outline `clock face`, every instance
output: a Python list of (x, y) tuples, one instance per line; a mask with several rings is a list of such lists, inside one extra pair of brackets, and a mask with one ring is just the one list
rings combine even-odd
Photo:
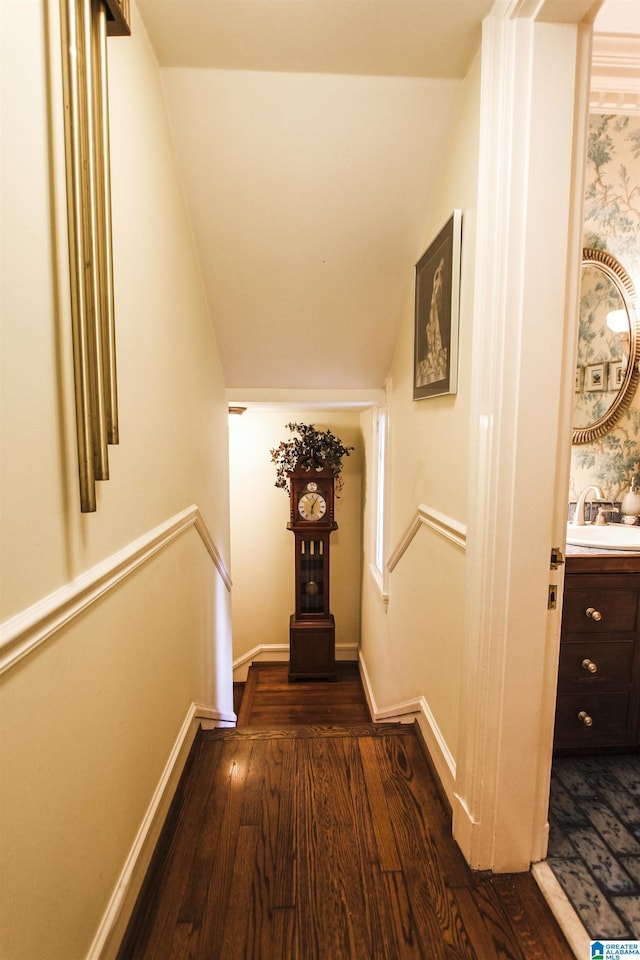
[(305, 493), (298, 502), (298, 511), (303, 519), (311, 521), (322, 519), (326, 511), (327, 505), (325, 499), (320, 493), (314, 491)]

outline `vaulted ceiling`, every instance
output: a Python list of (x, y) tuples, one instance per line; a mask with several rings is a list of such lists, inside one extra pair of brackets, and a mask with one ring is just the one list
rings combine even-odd
[(208, 301), (228, 386), (259, 388), (363, 389), (380, 387), (387, 372), (400, 318), (412, 295), (413, 267), (429, 240), (425, 224), (454, 118), (461, 81), (480, 42), (481, 22), (493, 0), (138, 0), (137, 5), (160, 65), (175, 147), (202, 267)]
[(362, 390), (383, 386), (401, 318), (411, 307), (414, 265), (450, 211), (441, 208), (436, 190), (456, 116), (462, 81), (480, 44), (482, 22), (494, 0), (137, 0), (137, 5), (160, 65), (174, 142), (227, 384), (231, 388)]

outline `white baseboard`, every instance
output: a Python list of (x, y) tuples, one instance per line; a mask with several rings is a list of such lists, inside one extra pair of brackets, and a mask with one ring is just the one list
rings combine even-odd
[(424, 697), (405, 701), (382, 708), (377, 705), (363, 655), (360, 651), (359, 659), (362, 682), (371, 715), (375, 722), (393, 722), (410, 723), (417, 720), (431, 760), (450, 804), (453, 805), (455, 795), (456, 773), (455, 761)]
[[(264, 644), (256, 646), (233, 662), (233, 682), (246, 682), (249, 668), (253, 662), (287, 662), (289, 658), (289, 643), (283, 644)], [(358, 657), (358, 644), (336, 644), (336, 661), (356, 661)]]
[(189, 709), (142, 822), (88, 953), (85, 960), (115, 960), (131, 916), (147, 870), (197, 731), (200, 726), (215, 726), (222, 727), (235, 726), (236, 714), (227, 714), (204, 705), (193, 703)]

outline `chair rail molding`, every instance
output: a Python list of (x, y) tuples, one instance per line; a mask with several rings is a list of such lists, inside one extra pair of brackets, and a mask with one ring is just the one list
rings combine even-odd
[(398, 564), (414, 538), (423, 525), (433, 530), (441, 536), (462, 549), (466, 549), (467, 526), (424, 504), (420, 504), (413, 517), (387, 562), (387, 568), (391, 573)]
[(196, 529), (227, 590), (231, 590), (232, 583), (228, 570), (198, 507), (193, 505), (152, 529), (65, 585), (4, 622), (0, 626), (0, 675), (7, 671), (42, 643), (192, 526)]

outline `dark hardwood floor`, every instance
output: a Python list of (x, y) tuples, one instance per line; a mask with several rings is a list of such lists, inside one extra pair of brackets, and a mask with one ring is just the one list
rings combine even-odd
[(480, 876), (470, 871), (451, 836), (450, 814), (444, 805), (414, 725), (369, 724), (366, 703), (354, 667), (342, 667), (338, 683), (287, 683), (286, 664), (251, 669), (240, 709), (238, 729), (201, 730), (195, 742), (121, 950), (119, 960), (406, 960), (433, 958), (475, 960), (569, 960), (574, 957), (530, 874)]
[(357, 662), (338, 662), (336, 666), (338, 674), (338, 682), (323, 681), (319, 680), (289, 683), (286, 663), (260, 663), (252, 666), (244, 690), (238, 714), (237, 727), (270, 725), (279, 726), (294, 724), (326, 724), (371, 722), (371, 717), (364, 693)]

